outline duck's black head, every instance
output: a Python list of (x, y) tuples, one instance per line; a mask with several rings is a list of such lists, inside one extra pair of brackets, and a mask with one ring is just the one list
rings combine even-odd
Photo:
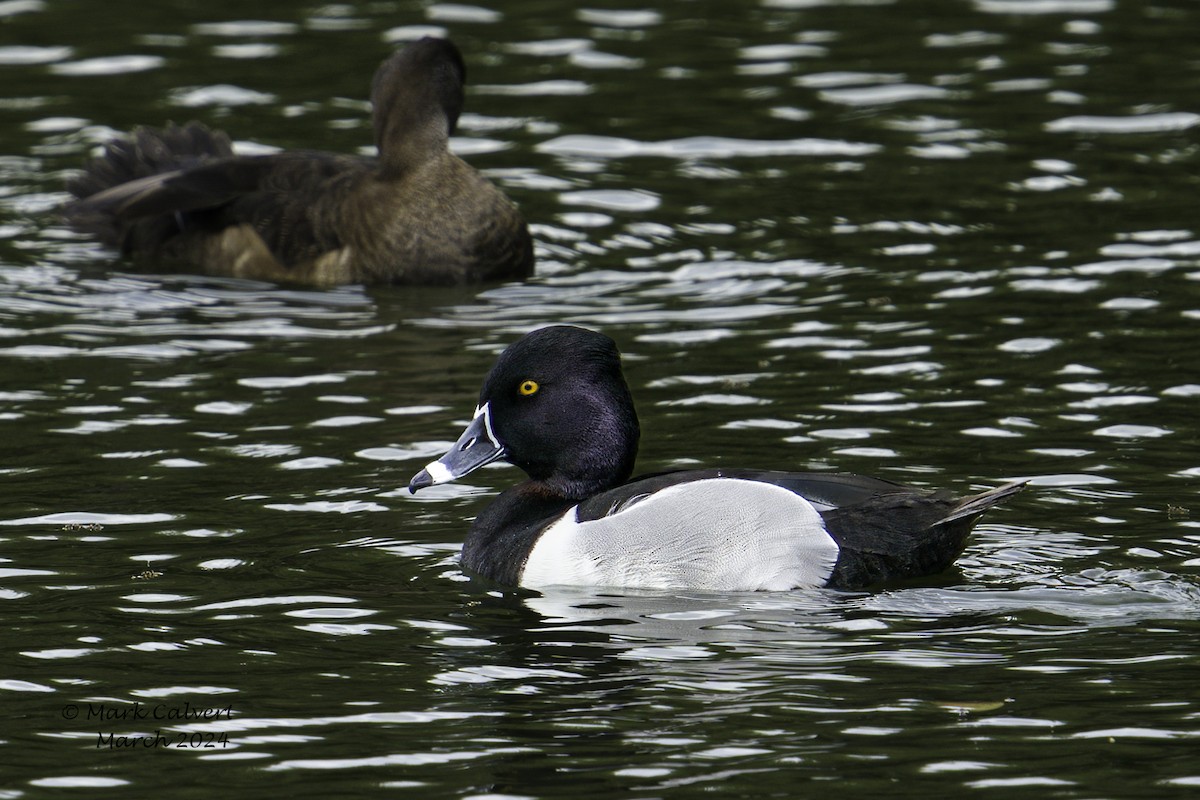
[(621, 371), (620, 354), (613, 340), (601, 333), (570, 326), (553, 326), (529, 333), (503, 352), (484, 380), (475, 419), (452, 449), (413, 478), (410, 490), (455, 479), (499, 457), (523, 469), (529, 477), (557, 495), (578, 500), (625, 482), (632, 473), (640, 431), (630, 392)]
[(405, 159), (409, 152), (423, 148), (442, 148), (455, 129), (464, 104), (465, 65), (459, 49), (449, 40), (432, 37), (424, 37), (399, 51), (383, 62), (373, 77), (371, 95), (375, 141), (381, 160), (385, 163)]

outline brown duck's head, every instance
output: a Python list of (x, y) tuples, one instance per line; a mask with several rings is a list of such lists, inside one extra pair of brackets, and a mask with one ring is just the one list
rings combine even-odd
[(375, 140), (381, 158), (385, 163), (407, 151), (443, 147), (454, 131), (464, 103), (465, 64), (457, 47), (449, 40), (432, 37), (424, 37), (394, 54), (382, 63), (373, 79), (371, 94)]

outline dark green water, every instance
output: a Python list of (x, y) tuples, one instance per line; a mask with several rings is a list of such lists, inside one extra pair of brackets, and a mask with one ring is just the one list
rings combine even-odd
[[(1200, 315), (1198, 6), (1186, 0), (1029, 0), (607, 4), (206, 3), (0, 1), (0, 466), (0, 626), (0, 797), (392, 797), (855, 797), (1190, 798), (1200, 785), (1197, 650), (1200, 614), (1196, 338)], [(694, 463), (857, 471), (964, 492), (1026, 475), (1035, 486), (986, 518), (956, 572), (920, 586), (865, 594), (643, 595), (505, 592), (464, 579), (455, 556), (470, 518), (517, 474), (505, 467), (412, 498), (400, 487), (456, 435), (495, 352), (528, 328), (561, 320), (601, 328), (620, 342), (643, 422), (642, 472)], [(519, 201), (538, 238), (538, 275), (526, 284), (463, 290), (300, 290), (191, 276), (137, 273), (55, 224), (65, 174), (116, 129), (194, 118), (227, 128), (241, 144), (354, 150), (370, 143), (365, 95), (372, 70), (393, 45), (431, 26), (450, 34), (466, 53), (472, 88), (456, 147)]]

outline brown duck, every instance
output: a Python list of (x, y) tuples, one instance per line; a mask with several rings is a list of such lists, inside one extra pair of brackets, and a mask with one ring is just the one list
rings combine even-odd
[(447, 149), (463, 105), (465, 68), (460, 52), (450, 41), (427, 36), (393, 55), (376, 72), (371, 90), (376, 158), (311, 151), (293, 151), (267, 155), (234, 155), (228, 135), (194, 122), (157, 129), (139, 127), (129, 137), (115, 140), (67, 188), (75, 198), (63, 210), (70, 225), (133, 258), (158, 265), (184, 266), (210, 274), (325, 285), (347, 283), (447, 285), (528, 277), (533, 267), (532, 240), (518, 209), (495, 186)]

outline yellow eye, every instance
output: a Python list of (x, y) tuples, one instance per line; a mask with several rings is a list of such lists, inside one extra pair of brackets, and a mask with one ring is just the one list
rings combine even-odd
[(532, 380), (527, 380), (519, 385), (519, 393), (523, 396), (529, 396), (534, 394), (538, 391), (539, 387), (538, 383)]

